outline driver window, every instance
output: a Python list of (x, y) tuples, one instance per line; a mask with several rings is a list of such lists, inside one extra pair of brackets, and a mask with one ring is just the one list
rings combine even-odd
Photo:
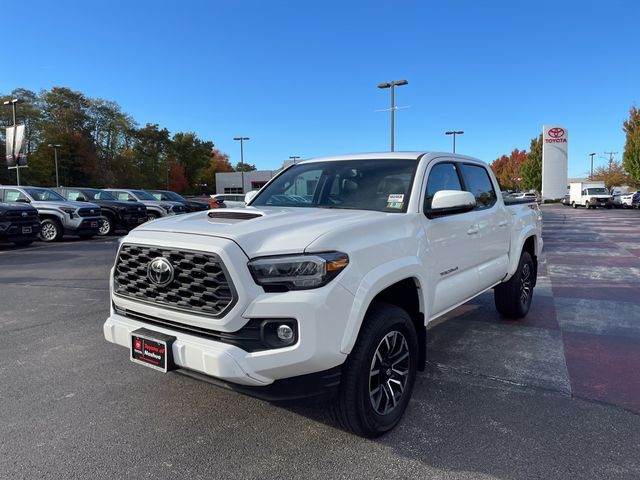
[(444, 162), (435, 165), (431, 169), (427, 183), (424, 205), (424, 212), (430, 210), (433, 197), (436, 192), (443, 190), (457, 190), (461, 191), (462, 187), (460, 182), (456, 165), (448, 162)]

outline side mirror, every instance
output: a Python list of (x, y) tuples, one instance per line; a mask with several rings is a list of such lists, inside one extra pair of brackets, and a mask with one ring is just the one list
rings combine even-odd
[(76, 201), (85, 202), (87, 202), (87, 199), (83, 196), (78, 196), (76, 199)]
[(246, 193), (244, 198), (245, 204), (249, 204), (250, 201), (257, 195), (258, 191), (257, 191), (253, 190), (255, 191), (250, 191)]
[(19, 198), (14, 201), (20, 203), (30, 204), (32, 202), (29, 199), (25, 198)]
[(476, 206), (476, 201), (474, 195), (468, 191), (448, 190), (437, 191), (432, 199), (431, 208), (425, 212), (428, 218), (433, 218), (447, 215), (463, 213), (473, 210)]

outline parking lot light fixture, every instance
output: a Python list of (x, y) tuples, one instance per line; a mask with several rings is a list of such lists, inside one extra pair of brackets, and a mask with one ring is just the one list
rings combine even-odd
[(242, 182), (241, 188), (242, 192), (240, 193), (244, 194), (245, 193), (244, 182), (244, 170), (243, 149), (243, 142), (251, 139), (248, 137), (234, 137), (233, 140), (240, 141), (240, 146), (241, 146), (240, 150), (241, 156), (240, 164), (241, 176), (241, 184)]
[(59, 144), (48, 144), (49, 149), (50, 148), (54, 148), (54, 155), (55, 167), (56, 183), (56, 187), (60, 187), (59, 183), (58, 166), (58, 162), (57, 149), (61, 147), (61, 145)]
[(456, 149), (456, 135), (460, 135), (464, 134), (464, 131), (457, 131), (451, 130), (453, 131), (447, 131), (446, 130), (445, 135), (453, 135), (453, 152), (455, 155)]
[(590, 175), (589, 179), (592, 180), (593, 178), (593, 159), (596, 154), (595, 152), (589, 154), (591, 158), (591, 162)]
[(16, 162), (16, 166), (15, 166), (17, 178), (16, 180), (19, 187), (20, 183), (20, 173), (19, 156), (19, 152), (15, 152), (15, 145), (17, 133), (16, 110), (17, 104), (21, 102), (21, 100), (14, 98), (15, 99), (3, 101), (3, 105), (12, 105), (12, 116), (14, 133), (13, 136), (13, 144), (11, 147), (11, 153), (15, 156)]
[(409, 84), (407, 80), (401, 79), (403, 80), (394, 80), (390, 82), (381, 83), (377, 85), (378, 88), (383, 89), (390, 88), (390, 108), (391, 126), (391, 130), (390, 151), (393, 152), (394, 150), (394, 115), (396, 107), (395, 108), (394, 92), (395, 86), (401, 86)]
[(296, 163), (296, 160), (302, 158), (299, 156), (289, 156), (289, 159), (292, 159), (294, 164)]

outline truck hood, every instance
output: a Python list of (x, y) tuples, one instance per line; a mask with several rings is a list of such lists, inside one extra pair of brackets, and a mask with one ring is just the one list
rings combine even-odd
[(333, 230), (348, 229), (349, 225), (357, 225), (378, 219), (382, 221), (388, 214), (371, 211), (312, 208), (280, 207), (269, 207), (257, 208), (250, 207), (233, 209), (217, 209), (185, 215), (164, 218), (143, 224), (129, 234), (134, 241), (136, 232), (171, 232), (225, 238), (233, 241), (239, 245), (250, 258), (277, 254), (300, 253), (317, 238)]
[(69, 208), (81, 209), (79, 208), (92, 208), (97, 210), (96, 214), (100, 214), (100, 207), (96, 204), (90, 202), (80, 201), (74, 201), (68, 200), (66, 201), (32, 201), (30, 204), (36, 208), (52, 209)]

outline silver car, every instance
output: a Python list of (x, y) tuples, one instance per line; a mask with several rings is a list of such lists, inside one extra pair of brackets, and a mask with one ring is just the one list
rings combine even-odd
[(103, 189), (110, 192), (116, 199), (122, 201), (126, 201), (139, 202), (145, 205), (147, 209), (147, 216), (148, 220), (153, 220), (162, 217), (186, 213), (187, 211), (184, 205), (178, 202), (170, 201), (161, 201), (146, 191), (137, 189), (114, 189)]

